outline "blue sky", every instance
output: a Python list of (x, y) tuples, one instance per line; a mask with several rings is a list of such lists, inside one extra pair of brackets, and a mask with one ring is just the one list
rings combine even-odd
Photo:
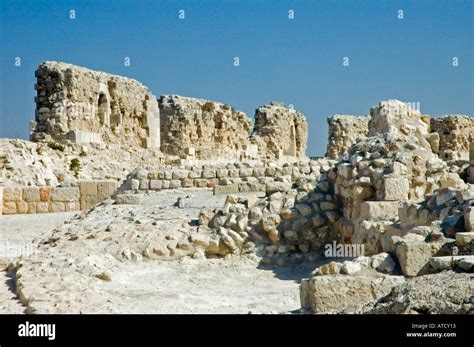
[[(427, 1), (300, 0), (296, 1), (274, 0), (189, 0), (149, 1), (143, 0), (37, 1), (1, 0), (0, 6), (0, 137), (28, 137), (28, 121), (34, 119), (34, 70), (44, 60), (57, 60), (135, 78), (148, 86), (155, 95), (176, 94), (225, 102), (253, 117), (255, 108), (274, 99), (293, 105), (307, 116), (309, 124), (308, 155), (324, 155), (327, 141), (327, 117), (333, 114), (367, 114), (371, 106), (384, 99), (395, 98), (409, 102), (421, 102), (421, 112), (432, 115), (455, 114), (474, 114), (473, 27), (473, 0)], [(185, 10), (186, 19), (180, 20), (177, 13), (181, 9)], [(68, 19), (71, 8), (76, 11), (76, 20)], [(130, 57), (132, 66), (124, 67), (124, 57)], [(240, 67), (233, 67), (234, 57), (240, 57)], [(452, 67), (452, 57), (458, 57), (459, 66)], [(349, 67), (344, 67), (341, 60), (349, 56)], [(15, 67), (15, 57), (21, 57), (21, 67)], [(294, 10), (295, 18), (288, 20), (288, 10)], [(404, 20), (396, 17), (400, 8), (404, 13)]]

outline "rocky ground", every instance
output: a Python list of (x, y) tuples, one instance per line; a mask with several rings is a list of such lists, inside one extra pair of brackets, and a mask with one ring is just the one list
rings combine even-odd
[[(96, 227), (95, 236), (99, 238), (101, 224), (112, 225), (112, 221), (120, 223), (121, 216), (128, 216), (123, 210), (134, 213), (132, 220), (122, 221), (115, 230), (104, 232), (105, 238), (112, 237), (115, 243), (127, 241), (132, 249), (134, 242), (124, 237), (127, 227), (148, 226), (152, 229), (142, 229), (143, 238), (166, 230), (166, 235), (178, 235), (183, 225), (193, 224), (201, 208), (215, 208), (224, 204), (225, 196), (213, 196), (211, 190), (183, 190), (158, 192), (144, 196), (141, 205), (103, 205), (88, 214), (61, 213), (44, 215), (27, 215), (5, 216), (5, 232), (1, 232), (3, 246), (15, 239), (26, 259), (34, 260), (25, 264), (17, 273), (17, 282), (21, 300), (12, 292), (13, 282), (4, 271), (0, 288), (0, 304), (4, 313), (38, 312), (81, 313), (280, 313), (297, 311), (300, 307), (299, 282), (314, 269), (314, 264), (296, 264), (285, 267), (262, 265), (258, 258), (246, 257), (233, 257), (229, 259), (195, 259), (176, 256), (169, 260), (147, 259), (127, 259), (117, 256), (116, 248), (105, 242), (93, 242), (81, 236), (94, 234), (91, 228)], [(55, 241), (56, 246), (42, 245), (42, 241), (65, 237), (64, 242)], [(71, 234), (70, 226), (79, 221), (82, 229)], [(16, 247), (4, 259), (11, 258), (15, 255)], [(27, 245), (33, 238), (35, 247)], [(65, 260), (74, 266), (65, 266)], [(122, 209), (111, 214), (114, 208)], [(153, 212), (154, 220), (149, 219)], [(136, 242), (138, 248), (142, 243)]]

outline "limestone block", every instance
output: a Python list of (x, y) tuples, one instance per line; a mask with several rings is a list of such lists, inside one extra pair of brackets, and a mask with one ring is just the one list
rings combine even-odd
[(4, 202), (3, 205), (3, 214), (7, 215), (10, 214), (17, 214), (17, 209), (16, 202), (12, 201), (8, 201), (10, 202)]
[(148, 190), (149, 188), (149, 180), (147, 179), (140, 179), (139, 188), (141, 190)]
[(17, 201), (21, 201), (22, 199), (22, 189), (19, 187), (5, 187), (3, 193), (3, 201), (8, 202)]
[(213, 194), (216, 195), (229, 194), (239, 192), (239, 185), (237, 184), (230, 184), (225, 186), (219, 185), (215, 186), (213, 190)]
[(162, 180), (158, 180), (152, 179), (154, 180), (150, 180), (150, 189), (153, 190), (161, 190), (162, 188)]
[(300, 286), (300, 297), (302, 307), (316, 313), (334, 313), (355, 304), (363, 304), (380, 298), (390, 293), (392, 288), (404, 282), (403, 276), (392, 276), (379, 274), (381, 276), (356, 275), (358, 276), (338, 275), (315, 276), (309, 279), (304, 279)]
[(464, 212), (464, 217), (465, 229), (467, 232), (474, 231), (474, 207), (469, 207), (465, 213)]
[(212, 178), (214, 179), (208, 179), (207, 182), (207, 187), (209, 188), (213, 188), (217, 186), (218, 186), (219, 182), (220, 181), (216, 178)]
[(194, 185), (197, 187), (202, 188), (207, 187), (207, 179), (195, 179), (194, 181)]
[(188, 178), (186, 178), (181, 181), (182, 182), (181, 186), (184, 188), (193, 187), (194, 181), (195, 180)]
[(36, 213), (48, 213), (49, 211), (49, 203), (47, 202), (39, 202), (37, 203), (36, 204)]
[(97, 183), (94, 181), (82, 181), (79, 183), (80, 191), (80, 195), (83, 196), (87, 195), (92, 196), (96, 196), (98, 193), (97, 187)]
[(431, 257), (431, 246), (427, 243), (423, 242), (407, 241), (400, 241), (396, 246), (396, 255), (400, 265), (403, 275), (411, 277), (424, 274), (427, 270), (427, 266)]
[(138, 190), (140, 186), (140, 181), (137, 179), (132, 179), (130, 182), (130, 189), (133, 190)]
[(28, 209), (27, 213), (29, 214), (33, 214), (37, 213), (37, 202), (28, 202), (27, 205), (28, 205)]
[(40, 201), (43, 202), (49, 202), (51, 198), (51, 187), (42, 187), (40, 188), (39, 189)]
[(40, 201), (40, 199), (39, 188), (35, 187), (24, 187), (23, 190), (23, 200), (27, 201), (28, 202), (36, 202)]
[(474, 232), (459, 232), (457, 233), (456, 234), (456, 241), (458, 245), (462, 247), (467, 246), (473, 239), (474, 241)]
[(78, 201), (80, 197), (80, 191), (78, 187), (55, 187), (53, 188), (52, 189), (51, 200), (54, 202), (69, 202)]
[(384, 178), (384, 200), (389, 201), (404, 200), (408, 199), (409, 190), (410, 188), (408, 179), (404, 177), (390, 177), (388, 176)]
[[(49, 211), (52, 212), (65, 212), (66, 210), (65, 204), (66, 203), (62, 202), (54, 201), (56, 202), (51, 202), (49, 206)], [(53, 197), (54, 195), (54, 188), (53, 190)]]
[(181, 180), (189, 177), (189, 172), (186, 170), (174, 170), (172, 173), (172, 179), (175, 180)]
[(169, 188), (172, 189), (181, 188), (181, 186), (182, 182), (179, 180), (171, 180), (169, 184)]
[(17, 206), (17, 213), (20, 214), (24, 214), (28, 213), (28, 206), (27, 202), (23, 201), (18, 201), (16, 202)]
[(117, 204), (141, 204), (143, 200), (143, 194), (118, 194), (115, 199)]
[(242, 168), (241, 170), (240, 168), (239, 175), (241, 177), (248, 177), (252, 176), (253, 172), (254, 171), (250, 168)]
[(189, 178), (193, 179), (200, 178), (201, 178), (202, 172), (201, 170), (191, 170), (189, 173)]
[(216, 176), (219, 178), (223, 178), (227, 177), (229, 172), (228, 171), (227, 169), (218, 169), (216, 172)]
[(3, 193), (4, 187), (0, 187), (0, 216), (2, 215), (3, 211)]
[(115, 181), (99, 181), (101, 182), (97, 182), (97, 192), (98, 196), (105, 198), (109, 197), (113, 195), (115, 191), (117, 186)]
[(240, 177), (240, 170), (238, 169), (229, 169), (228, 172), (229, 177), (233, 178), (237, 178)]
[[(97, 204), (101, 202), (103, 199), (96, 195), (82, 195), (80, 201), (80, 210), (87, 210), (93, 207)], [(74, 208), (73, 210), (79, 209), (75, 205), (71, 205), (68, 207)], [(71, 204), (75, 204), (75, 202), (71, 202)]]
[(162, 189), (169, 189), (170, 187), (170, 181), (168, 180), (162, 180)]
[(253, 176), (256, 177), (264, 177), (265, 175), (265, 168), (263, 167), (257, 167), (253, 168)]
[(214, 170), (204, 170), (202, 173), (202, 178), (208, 178), (206, 179), (215, 178), (216, 176), (216, 171)]
[(360, 204), (359, 215), (360, 219), (377, 221), (378, 220), (387, 220), (394, 219), (398, 218), (398, 201), (365, 201)]

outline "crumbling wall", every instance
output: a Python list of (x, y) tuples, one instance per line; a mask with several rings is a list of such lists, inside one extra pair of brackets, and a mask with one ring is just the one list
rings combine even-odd
[(456, 160), (460, 159), (467, 160), (469, 159), (469, 144), (474, 141), (474, 118), (466, 115), (447, 115), (449, 116), (435, 117), (431, 118), (430, 121), (431, 131), (438, 134), (439, 138), (439, 142), (438, 155), (444, 160)]
[(369, 117), (363, 116), (341, 115), (335, 115), (328, 118), (328, 133), (329, 131), (327, 150), (326, 156), (331, 159), (338, 159), (343, 154), (355, 143), (358, 138), (365, 137), (368, 132)]
[(0, 215), (19, 214), (29, 214), (59, 212), (86, 210), (92, 208), (98, 203), (110, 197), (115, 191), (118, 184), (114, 181), (106, 180), (92, 180), (84, 181), (70, 182), (64, 186), (53, 187), (19, 186), (0, 187)]
[(257, 144), (260, 157), (268, 159), (281, 159), (287, 157), (302, 158), (306, 158), (306, 152), (308, 128), (306, 119), (304, 115), (292, 108), (285, 107), (285, 105), (279, 102), (274, 102), (261, 106), (256, 110), (255, 117), (255, 123), (252, 141)]
[(156, 148), (160, 146), (159, 121), (159, 107), (156, 99), (147, 88), (137, 81), (130, 79), (59, 62), (45, 62), (40, 65), (35, 74), (37, 78), (36, 91), (37, 89), (35, 120), (31, 125), (31, 140), (36, 141), (43, 139), (63, 140), (67, 139), (77, 143), (90, 143), (97, 142), (116, 143), (147, 148)]
[(179, 156), (184, 159), (234, 159), (239, 160), (248, 151), (250, 144), (249, 137), (252, 125), (251, 120), (242, 112), (236, 110), (225, 104), (206, 100), (170, 95), (162, 95), (159, 101), (161, 122), (161, 137), (162, 141), (161, 150), (166, 154)]

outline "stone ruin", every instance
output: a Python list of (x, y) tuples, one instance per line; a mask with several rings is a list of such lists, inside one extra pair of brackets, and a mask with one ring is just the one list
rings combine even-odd
[(31, 140), (36, 141), (44, 139), (50, 139), (58, 141), (67, 140), (76, 143), (96, 143), (101, 142), (116, 143), (147, 148), (160, 148), (160, 127), (159, 108), (156, 98), (147, 88), (137, 81), (123, 77), (95, 71), (69, 64), (53, 62), (45, 62), (39, 66), (35, 74), (37, 78), (35, 89), (37, 90), (35, 120), (31, 125)]
[[(300, 287), (302, 308), (307, 312), (380, 313), (466, 313), (474, 311), (472, 303), (466, 303), (465, 293), (473, 290), (464, 272), (474, 272), (474, 118), (462, 114), (431, 118), (396, 100), (381, 101), (364, 117), (337, 115), (329, 118), (329, 139), (326, 158), (310, 159), (305, 156), (307, 130), (306, 120), (301, 113), (276, 102), (257, 108), (254, 123), (244, 114), (222, 103), (165, 94), (158, 101), (138, 82), (60, 63), (44, 63), (38, 70), (37, 120), (31, 136), (36, 141), (115, 144), (160, 150), (159, 155), (173, 160), (165, 163), (145, 165), (136, 168), (118, 182), (86, 181), (64, 182), (50, 190), (39, 187), (3, 188), (0, 192), (4, 213), (39, 213), (93, 208), (72, 223), (55, 229), (55, 237), (65, 236), (56, 244), (44, 243), (33, 264), (23, 260), (12, 267), (25, 300), (29, 289), (38, 281), (33, 266), (47, 272), (54, 258), (70, 251), (71, 229), (86, 241), (87, 225), (100, 225), (114, 246), (102, 244), (100, 256), (106, 253), (108, 262), (150, 259), (207, 258), (226, 258), (234, 256), (255, 256), (262, 262), (283, 266), (301, 261), (321, 261), (323, 248), (332, 243), (345, 246), (362, 245), (363, 252), (347, 259), (336, 258), (319, 265)], [(184, 223), (176, 233), (167, 235), (172, 226), (158, 234), (153, 223), (137, 226), (134, 218), (120, 218), (111, 223), (105, 222), (110, 213), (116, 214), (121, 206), (139, 206), (153, 190), (213, 188), (214, 194), (227, 194), (223, 208), (200, 211), (195, 223)], [(446, 300), (441, 292), (428, 290), (435, 283), (456, 283)], [(405, 295), (407, 288), (433, 293), (420, 303), (416, 296)], [(143, 206), (148, 220), (154, 215), (153, 206)], [(123, 231), (140, 232), (140, 238), (129, 238)], [(232, 193), (260, 192), (260, 195), (238, 196)], [(80, 280), (87, 284), (92, 279), (86, 275)], [(93, 281), (95, 268), (81, 264), (91, 271)], [(134, 207), (133, 215), (142, 211)], [(79, 258), (83, 249), (76, 249)], [(185, 203), (176, 201), (177, 208)]]
[(68, 140), (73, 143), (112, 143), (135, 147), (161, 149), (163, 157), (175, 157), (183, 159), (230, 161), (278, 159), (283, 160), (297, 160), (306, 156), (307, 126), (305, 117), (299, 112), (280, 103), (273, 103), (259, 107), (255, 115), (255, 127), (245, 113), (236, 110), (228, 105), (212, 101), (171, 95), (162, 95), (158, 100), (147, 88), (137, 81), (64, 63), (52, 62), (44, 62), (36, 71), (37, 82), (35, 86), (37, 91), (35, 121), (31, 122), (31, 141), (51, 140), (60, 141)]

